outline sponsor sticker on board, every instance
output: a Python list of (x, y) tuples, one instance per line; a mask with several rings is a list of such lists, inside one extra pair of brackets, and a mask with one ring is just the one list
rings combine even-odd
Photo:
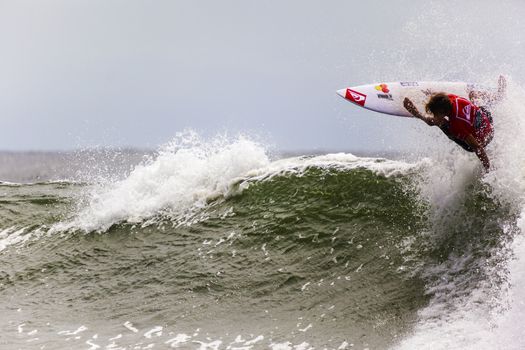
[(380, 99), (388, 100), (389, 101), (393, 101), (393, 97), (392, 94), (382, 94), (378, 93), (377, 96)]
[(381, 84), (380, 84), (376, 86), (375, 87), (376, 90), (381, 91), (384, 93), (389, 93), (390, 91), (387, 84), (383, 83)]
[(345, 98), (361, 106), (364, 106), (365, 104), (366, 99), (366, 95), (361, 93), (347, 88)]
[(400, 82), (400, 85), (403, 87), (415, 87), (419, 86), (418, 82)]
[(424, 89), (420, 91), (424, 94), (424, 95), (428, 97), (429, 96), (430, 96), (434, 93), (429, 87), (428, 89)]

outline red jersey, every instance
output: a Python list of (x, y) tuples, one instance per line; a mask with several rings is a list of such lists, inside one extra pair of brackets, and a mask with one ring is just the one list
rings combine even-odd
[(450, 138), (457, 142), (458, 140), (464, 142), (468, 135), (472, 134), (477, 141), (483, 146), (484, 146), (490, 142), (493, 132), (493, 128), (490, 119), (484, 111), (466, 99), (452, 94), (448, 95), (452, 104), (452, 111), (447, 124), (443, 130)]

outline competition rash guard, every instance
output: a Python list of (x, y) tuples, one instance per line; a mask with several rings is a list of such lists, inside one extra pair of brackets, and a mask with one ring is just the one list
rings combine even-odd
[(491, 124), (490, 114), (482, 108), (476, 106), (468, 100), (453, 94), (447, 95), (452, 103), (452, 112), (447, 121), (440, 128), (450, 139), (469, 152), (475, 151), (466, 143), (465, 140), (471, 133), (481, 146), (485, 146), (491, 141), (493, 134), (493, 128)]

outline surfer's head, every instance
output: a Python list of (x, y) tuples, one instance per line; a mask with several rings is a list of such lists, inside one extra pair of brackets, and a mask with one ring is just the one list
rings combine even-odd
[(447, 94), (443, 93), (438, 93), (433, 95), (432, 95), (425, 107), (427, 113), (431, 113), (437, 117), (442, 117), (449, 116), (452, 111), (452, 103), (450, 99)]

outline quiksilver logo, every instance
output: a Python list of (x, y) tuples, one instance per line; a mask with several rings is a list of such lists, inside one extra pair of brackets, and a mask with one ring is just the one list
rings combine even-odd
[(468, 105), (466, 105), (463, 109), (463, 114), (466, 118), (470, 120), (471, 106), (469, 103)]
[(364, 106), (365, 104), (366, 99), (366, 95), (356, 91), (349, 89), (347, 89), (345, 98), (361, 106)]
[(353, 92), (351, 90), (350, 93), (354, 100), (359, 102), (365, 99), (364, 98), (364, 97)]

